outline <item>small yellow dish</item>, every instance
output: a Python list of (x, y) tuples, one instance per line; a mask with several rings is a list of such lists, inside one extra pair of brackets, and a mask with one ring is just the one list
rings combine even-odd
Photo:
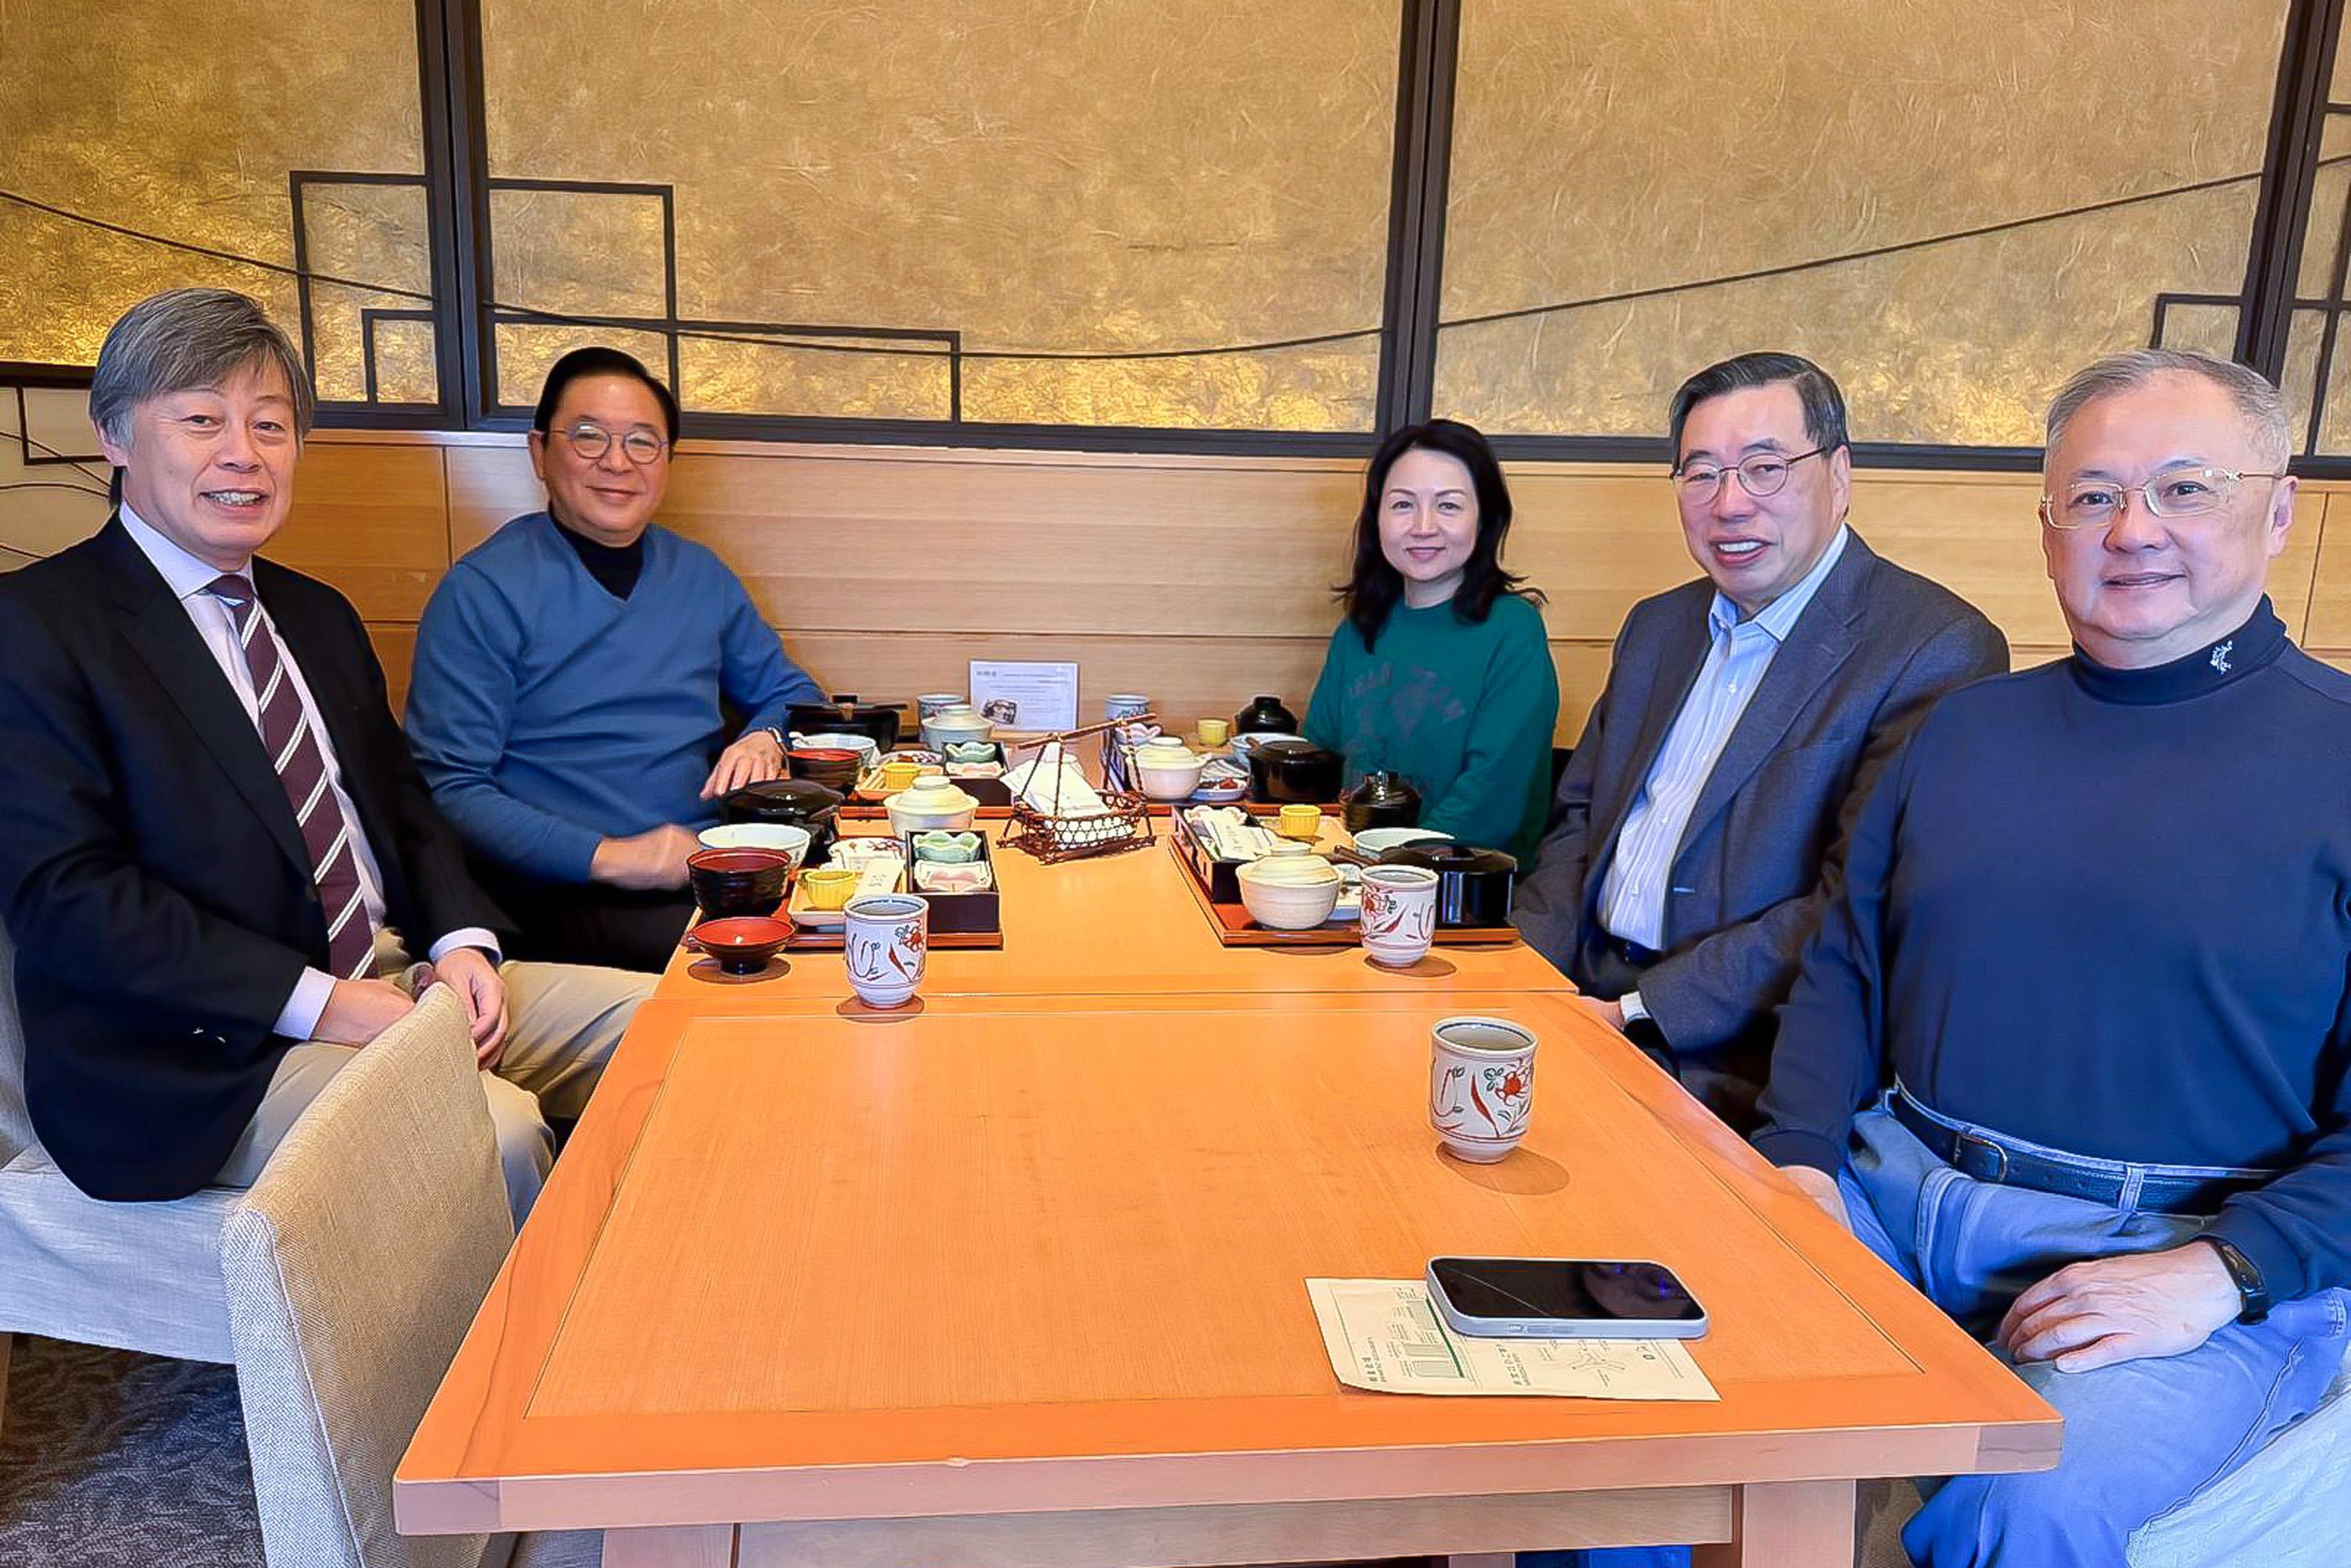
[(1322, 823), (1322, 814), (1318, 807), (1309, 804), (1288, 804), (1280, 809), (1275, 831), (1280, 836), (1311, 842), (1320, 836)]
[(861, 873), (855, 869), (841, 867), (827, 867), (804, 871), (799, 877), (810, 907), (820, 910), (835, 910), (843, 908), (858, 886)]
[(895, 793), (910, 788), (925, 766), (914, 760), (884, 762), (881, 768), (883, 787), (887, 792)]

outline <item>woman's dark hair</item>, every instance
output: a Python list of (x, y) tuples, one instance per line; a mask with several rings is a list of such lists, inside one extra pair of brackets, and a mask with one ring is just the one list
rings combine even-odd
[(680, 415), (677, 400), (668, 386), (654, 377), (641, 361), (622, 350), (601, 346), (587, 346), (565, 353), (549, 369), (534, 412), (532, 428), (543, 437), (548, 434), (563, 392), (575, 381), (597, 375), (617, 375), (638, 381), (651, 390), (663, 413), (667, 440), (673, 444), (678, 440)]
[(1462, 463), (1470, 476), (1478, 505), (1477, 534), (1462, 580), (1450, 603), (1458, 619), (1468, 624), (1483, 623), (1497, 599), (1508, 593), (1541, 605), (1545, 596), (1500, 566), (1499, 559), (1512, 516), (1512, 505), (1499, 464), (1483, 434), (1467, 423), (1439, 419), (1399, 429), (1384, 440), (1371, 459), (1355, 528), (1352, 579), (1334, 591), (1369, 652), (1404, 591), (1404, 579), (1382, 549), (1379, 523), (1388, 472), (1405, 453), (1418, 448), (1451, 456)]

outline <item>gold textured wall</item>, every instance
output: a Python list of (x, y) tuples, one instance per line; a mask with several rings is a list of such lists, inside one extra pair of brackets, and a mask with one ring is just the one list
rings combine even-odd
[[(674, 183), (681, 312), (697, 319), (960, 330), (967, 347), (1148, 352), (1376, 328), (1381, 317), (1400, 16), (1398, 0), (907, 0), (898, 4), (745, 5), (730, 0), (484, 0), (489, 152), (493, 176)], [(1368, 337), (1333, 347), (1260, 354), (1102, 362), (971, 361), (964, 371), (967, 419), (1282, 429), (1368, 429), (1378, 351)], [(653, 203), (619, 196), (501, 196), (494, 231), (500, 298), (542, 308), (634, 315), (660, 279), (645, 262)], [(852, 339), (848, 354), (737, 344), (692, 343), (682, 356), (688, 408), (945, 417), (946, 380), (934, 350), (888, 357)], [(540, 347), (500, 354), (506, 401), (529, 402), (556, 335), (540, 332)]]
[(2235, 175), (2230, 187), (1757, 281), (1444, 331), (1439, 347), (1437, 408), (1499, 431), (1656, 434), (1671, 389), (1701, 364), (1750, 348), (1783, 347), (1812, 354), (1842, 381), (1862, 440), (2036, 445), (2039, 412), (2063, 375), (2095, 353), (2147, 342), (2158, 291), (2238, 292), (2280, 59), (2284, 0), (1465, 0), (1444, 285), (1447, 319), (1750, 273)]
[[(414, 0), (282, 0), (271, 5), (162, 5), (151, 0), (23, 0), (0, 5), (0, 187), (108, 222), (285, 266), (293, 260), (287, 172), (321, 168), (416, 174), (422, 168)], [(298, 319), (291, 277), (139, 241), (0, 202), (0, 360), (89, 364), (110, 324), (125, 307), (159, 289), (203, 282), (255, 293), (289, 329)], [(313, 266), (400, 287), (425, 285), (422, 190), (344, 188), (312, 197)], [(327, 396), (360, 396), (356, 298), (331, 289), (319, 301), (319, 380)], [(428, 352), (408, 355), (396, 378), (409, 395), (433, 396)], [(366, 304), (402, 303), (370, 293)]]

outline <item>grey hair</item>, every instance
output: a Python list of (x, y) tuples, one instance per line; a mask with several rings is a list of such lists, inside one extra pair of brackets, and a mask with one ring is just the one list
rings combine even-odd
[(2182, 373), (2199, 377), (2227, 392), (2252, 433), (2262, 461), (2283, 469), (2292, 451), (2291, 417), (2282, 392), (2268, 378), (2244, 365), (2193, 350), (2151, 348), (2110, 354), (2080, 370), (2064, 383), (2049, 406), (2045, 424), (2046, 447), (2054, 449), (2073, 418), (2086, 405), (2102, 398), (2133, 390), (2162, 374)]
[(308, 373), (291, 341), (252, 298), (225, 288), (189, 287), (155, 294), (128, 309), (108, 332), (93, 371), (89, 398), (89, 418), (110, 443), (128, 446), (133, 411), (140, 404), (161, 395), (214, 387), (240, 370), (274, 364), (285, 376), (292, 401), (297, 438), (308, 435), (313, 418), (313, 394)]

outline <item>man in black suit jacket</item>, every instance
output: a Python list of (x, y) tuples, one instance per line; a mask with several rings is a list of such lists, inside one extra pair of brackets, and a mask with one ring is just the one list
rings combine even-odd
[(1746, 354), (1698, 373), (1677, 392), (1671, 417), (1677, 497), (1687, 543), (1706, 577), (1636, 604), (1616, 641), (1609, 680), (1570, 759), (1534, 871), (1518, 891), (1514, 918), (1527, 940), (1578, 984), (1599, 1016), (1679, 1070), (1686, 1084), (1734, 1124), (1750, 1117), (1772, 1038), (1772, 1011), (1792, 986), (1801, 950), (1836, 881), (1850, 813), (1935, 698), (1959, 684), (2007, 670), (2006, 642), (1978, 611), (1939, 586), (1880, 559), (1845, 525), (1851, 470), (1842, 394), (1826, 373), (1797, 355)]
[(298, 358), (253, 301), (227, 291), (189, 288), (151, 298), (115, 324), (93, 376), (91, 415), (119, 477), (119, 511), (93, 538), (0, 580), (0, 916), (16, 947), (28, 1107), (46, 1150), (76, 1186), (104, 1200), (174, 1199), (214, 1181), (249, 1184), (294, 1119), (336, 1069), (411, 1007), (421, 985), (446, 982), (465, 998), (518, 1220), (553, 1158), (543, 1114), (576, 1115), (650, 980), (612, 971), (499, 964), (495, 929), (503, 917), (468, 879), (456, 839), (435, 812), (389, 707), (383, 677), (357, 612), (334, 589), (255, 557), (284, 521), (310, 401)]

